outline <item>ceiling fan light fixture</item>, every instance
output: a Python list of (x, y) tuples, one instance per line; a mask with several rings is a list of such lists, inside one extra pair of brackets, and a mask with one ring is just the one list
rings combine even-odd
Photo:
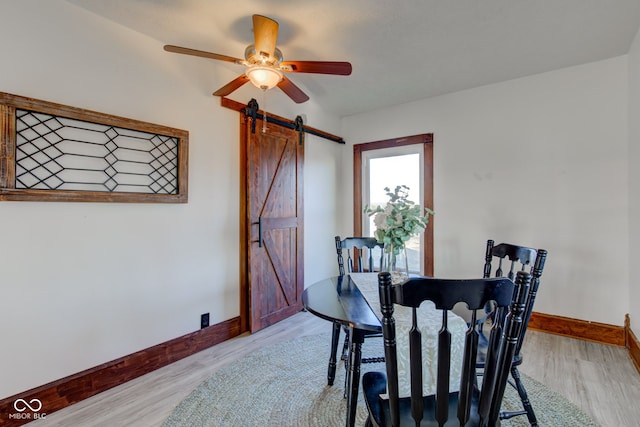
[(276, 86), (283, 78), (283, 73), (279, 70), (270, 66), (255, 65), (248, 68), (246, 74), (253, 85), (263, 90), (268, 90)]

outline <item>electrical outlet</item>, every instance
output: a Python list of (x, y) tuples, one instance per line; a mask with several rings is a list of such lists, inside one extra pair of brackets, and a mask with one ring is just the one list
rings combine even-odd
[(201, 329), (209, 326), (209, 321), (210, 321), (209, 317), (209, 313), (205, 313), (201, 315)]

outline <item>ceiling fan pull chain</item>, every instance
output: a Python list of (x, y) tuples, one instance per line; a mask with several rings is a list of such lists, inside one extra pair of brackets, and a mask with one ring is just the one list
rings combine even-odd
[(266, 91), (267, 90), (263, 89), (263, 123), (262, 132), (265, 133), (267, 132), (267, 122), (266, 103)]

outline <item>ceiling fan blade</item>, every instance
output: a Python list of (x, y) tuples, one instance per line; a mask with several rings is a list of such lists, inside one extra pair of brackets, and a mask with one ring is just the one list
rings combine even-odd
[(241, 59), (209, 52), (187, 48), (171, 45), (165, 45), (163, 50), (170, 52), (183, 54), (202, 57), (212, 59), (241, 64), (245, 63)]
[(243, 74), (238, 77), (219, 89), (212, 94), (215, 96), (224, 96), (228, 95), (245, 84), (245, 83), (249, 82), (249, 78), (244, 74)]
[(275, 50), (279, 25), (276, 21), (261, 15), (253, 15), (254, 42), (256, 51), (258, 54), (263, 53), (269, 57), (273, 57)]
[(280, 64), (280, 68), (284, 71), (293, 72), (326, 74), (339, 75), (350, 75), (352, 71), (352, 65), (348, 62), (326, 61), (285, 61)]
[(305, 93), (285, 76), (283, 78), (277, 86), (295, 102), (300, 103), (306, 102), (309, 98)]

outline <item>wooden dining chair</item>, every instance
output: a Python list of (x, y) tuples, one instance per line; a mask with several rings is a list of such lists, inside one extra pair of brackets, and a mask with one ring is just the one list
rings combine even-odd
[[(386, 372), (368, 372), (364, 374), (362, 383), (365, 400), (369, 415), (366, 426), (391, 427), (426, 425), (431, 426), (481, 427), (498, 425), (499, 412), (507, 382), (512, 358), (515, 353), (523, 320), (524, 306), (529, 287), (530, 273), (518, 271), (515, 283), (507, 278), (490, 278), (459, 280), (424, 277), (411, 277), (401, 284), (392, 285), (390, 273), (378, 274), (386, 363)], [(472, 319), (466, 332), (459, 383), (451, 384), (450, 373), (452, 368), (451, 333), (447, 325), (448, 313), (458, 303), (465, 303), (471, 312)], [(484, 375), (480, 386), (476, 374), (476, 361), (478, 349), (479, 325), (476, 321), (476, 310), (481, 310), (490, 300), (500, 309), (511, 309), (504, 325), (494, 324), (490, 333), (487, 360), (484, 366)], [(420, 326), (417, 320), (417, 308), (425, 301), (432, 301), (437, 309), (443, 311), (441, 328), (437, 340), (437, 360), (423, 360)], [(412, 308), (412, 323), (407, 342), (408, 348), (397, 348), (394, 308), (395, 304)], [(398, 352), (407, 352), (409, 356), (410, 382), (410, 397), (399, 396)], [(430, 371), (428, 364), (437, 365), (435, 394), (423, 394), (423, 374)]]
[[(506, 272), (506, 277), (513, 280), (515, 272), (529, 270), (531, 277), (531, 283), (525, 303), (522, 326), (519, 336), (510, 371), (513, 379), (512, 384), (517, 391), (524, 409), (519, 411), (503, 412), (499, 415), (501, 419), (507, 419), (521, 415), (526, 415), (531, 426), (538, 426), (536, 415), (521, 379), (518, 367), (523, 363), (523, 356), (521, 352), (522, 346), (535, 301), (547, 255), (547, 251), (543, 249), (537, 249), (505, 243), (495, 244), (494, 240), (488, 240), (486, 245), (484, 271), (484, 277), (504, 277)], [(503, 324), (506, 312), (499, 312), (489, 304), (485, 308), (486, 316), (479, 321), (481, 329), (484, 324), (496, 323)], [(477, 363), (478, 368), (484, 368), (487, 343), (481, 330), (480, 348)]]
[[(348, 237), (342, 240), (340, 236), (335, 236), (335, 244), (337, 255), (339, 273), (341, 276), (352, 272), (374, 272), (374, 254), (380, 265), (382, 265), (383, 253), (384, 245), (372, 237)], [(341, 359), (345, 362), (345, 367), (348, 371), (349, 351), (349, 328), (334, 321), (333, 326), (331, 344), (331, 351), (328, 369), (328, 385), (333, 385), (335, 377), (337, 362), (337, 352), (341, 329), (345, 331), (345, 336)], [(363, 357), (361, 363), (373, 363), (385, 361), (381, 355), (380, 357)], [(370, 332), (372, 333), (365, 333), (365, 339), (369, 337), (381, 337), (380, 333)], [(343, 251), (346, 251), (346, 263)], [(376, 247), (380, 253), (376, 255)]]

